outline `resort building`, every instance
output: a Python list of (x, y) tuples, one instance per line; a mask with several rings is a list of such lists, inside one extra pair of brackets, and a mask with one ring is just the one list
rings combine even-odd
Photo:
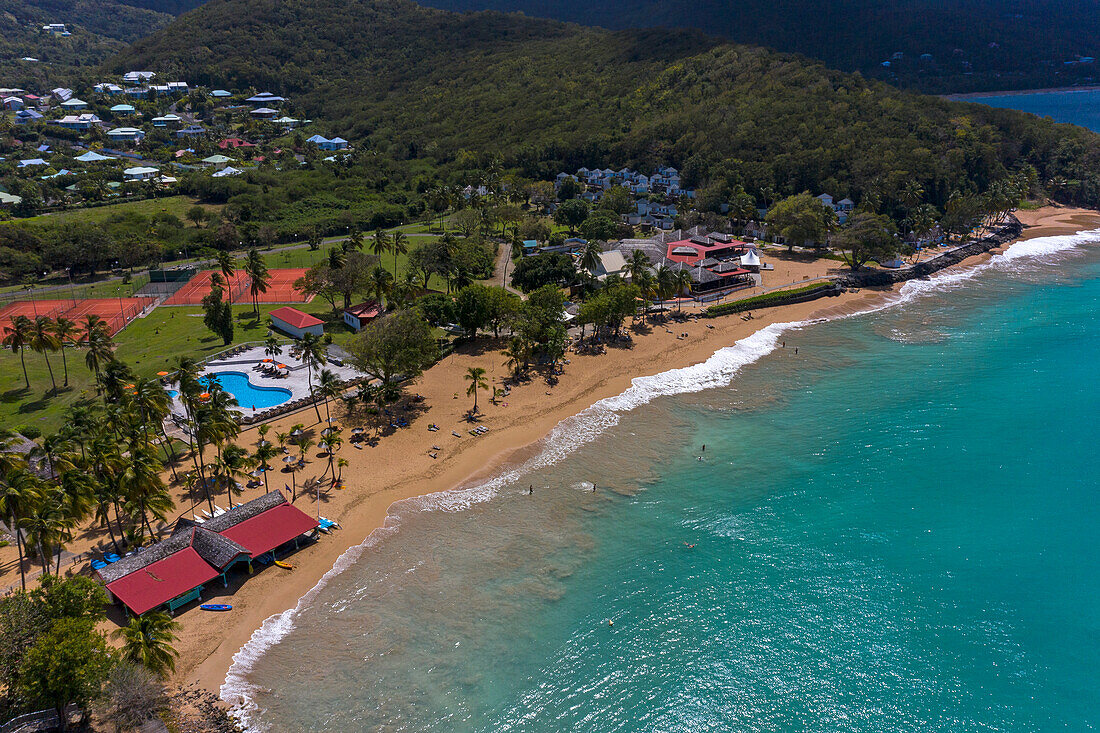
[(320, 319), (289, 306), (285, 306), (269, 312), (273, 327), (295, 338), (301, 338), (307, 333), (319, 336), (323, 335), (323, 328), (324, 322)]
[(331, 151), (346, 150), (348, 147), (348, 141), (339, 137), (328, 139), (318, 134), (307, 139), (306, 141), (315, 145), (321, 150), (326, 151)]
[(318, 527), (319, 522), (288, 502), (280, 491), (273, 491), (258, 498), (227, 510), (201, 523), (181, 518), (177, 522), (171, 537), (114, 562), (97, 567), (96, 571), (112, 598), (118, 601), (131, 613), (138, 615), (164, 607), (170, 612), (201, 597), (205, 584), (218, 579), (227, 587), (229, 571), (237, 565), (246, 565), (248, 572), (252, 572), (252, 561), (270, 553), (273, 557), (280, 547), (298, 543)]
[(158, 168), (146, 166), (139, 166), (137, 167), (128, 168), (123, 171), (125, 181), (140, 181), (153, 179), (159, 174)]
[(371, 321), (381, 315), (382, 311), (381, 305), (376, 301), (367, 301), (343, 310), (343, 319), (345, 323), (356, 332), (358, 332)]

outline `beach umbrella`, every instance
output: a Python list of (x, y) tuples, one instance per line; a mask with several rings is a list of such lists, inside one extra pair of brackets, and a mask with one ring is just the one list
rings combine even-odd
[(127, 389), (131, 390), (135, 389), (135, 384), (128, 384), (124, 387)]
[(273, 359), (271, 358), (265, 358), (260, 361), (263, 363), (268, 363), (273, 362)]
[(352, 435), (358, 435), (363, 433), (364, 429), (360, 427), (356, 427), (351, 430)]
[(207, 392), (206, 392), (199, 394), (199, 398), (203, 400), (207, 400), (211, 398), (211, 394)]
[(292, 463), (297, 462), (297, 457), (288, 455), (283, 458), (283, 462), (288, 464), (288, 465)]
[(338, 431), (338, 428), (330, 427), (329, 427), (322, 430), (322, 435), (326, 436), (333, 433)]
[(261, 477), (263, 472), (261, 469), (257, 469), (250, 474), (251, 477), (257, 479)]
[(299, 428), (300, 429), (296, 429), (290, 434), (294, 437), (298, 437), (302, 435), (303, 431)]
[(285, 364), (279, 363), (280, 364), (276, 364), (276, 367), (280, 369), (287, 369), (287, 367)]
[(157, 371), (157, 376), (167, 376), (171, 373), (170, 372), (164, 371), (159, 371), (158, 373)]

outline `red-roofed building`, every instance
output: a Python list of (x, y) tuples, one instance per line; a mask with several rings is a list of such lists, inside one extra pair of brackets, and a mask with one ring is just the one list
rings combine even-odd
[(205, 562), (193, 548), (189, 546), (107, 584), (107, 589), (133, 613), (139, 615), (201, 588), (203, 584), (219, 576), (220, 572)]
[(356, 332), (360, 331), (365, 325), (382, 314), (382, 306), (376, 301), (368, 301), (343, 310), (343, 321)]
[(323, 335), (323, 321), (320, 319), (289, 306), (285, 306), (270, 312), (270, 316), (274, 327), (296, 338), (302, 338), (307, 332), (319, 336)]
[(245, 548), (253, 557), (257, 557), (274, 549), (317, 527), (318, 521), (292, 505), (284, 502), (219, 532), (220, 535), (233, 541)]
[(733, 238), (726, 241), (720, 241), (703, 237), (698, 237), (672, 242), (667, 245), (666, 258), (674, 263), (682, 263), (694, 266), (704, 259), (736, 255), (749, 246), (744, 242)]
[(223, 150), (231, 149), (256, 147), (255, 144), (239, 138), (226, 138), (218, 142), (218, 147)]
[(96, 571), (112, 596), (137, 616), (165, 605), (171, 611), (200, 597), (204, 584), (219, 577), (226, 584), (228, 571), (237, 564), (247, 562), (251, 573), (251, 560), (293, 542), (297, 548), (299, 538), (317, 528), (319, 522), (289, 503), (279, 491), (273, 491), (249, 502), (230, 509), (200, 524), (184, 519), (179, 520), (172, 536), (110, 564), (101, 564)]

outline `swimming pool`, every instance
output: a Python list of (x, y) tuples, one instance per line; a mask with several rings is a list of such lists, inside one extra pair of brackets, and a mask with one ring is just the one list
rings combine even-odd
[(221, 371), (212, 374), (226, 391), (232, 394), (238, 401), (240, 408), (247, 410), (254, 408), (260, 410), (276, 406), (288, 401), (292, 395), (290, 390), (278, 387), (262, 387), (252, 384), (245, 373), (233, 371)]

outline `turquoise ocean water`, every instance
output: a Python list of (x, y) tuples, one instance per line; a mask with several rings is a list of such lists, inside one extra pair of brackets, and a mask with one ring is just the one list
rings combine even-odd
[(636, 386), (568, 421), (496, 481), (401, 504), (391, 527), (350, 552), (298, 608), (270, 619), (237, 656), (223, 689), (255, 731), (1088, 731), (1100, 722), (1100, 512), (1096, 500), (1100, 485), (1100, 237), (1099, 233), (1020, 242), (986, 265), (905, 285), (892, 307), (835, 321), (766, 329), (692, 368), (634, 381)]
[(995, 107), (1020, 110), (1043, 116), (1049, 116), (1058, 122), (1076, 124), (1100, 133), (1100, 90), (1070, 90), (1072, 91), (1036, 92), (1020, 94), (969, 97), (965, 100)]

